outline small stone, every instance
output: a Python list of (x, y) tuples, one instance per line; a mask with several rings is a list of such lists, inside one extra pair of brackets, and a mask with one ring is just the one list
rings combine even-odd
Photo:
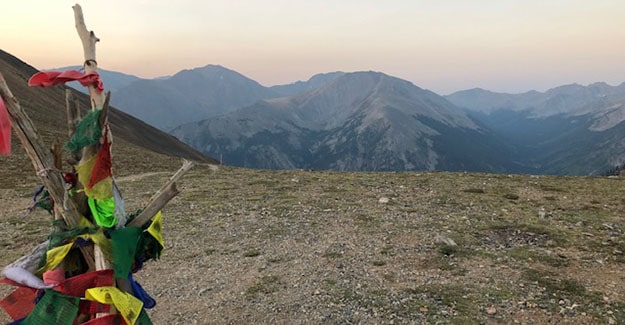
[(390, 199), (386, 197), (382, 197), (379, 199), (379, 203), (384, 204), (388, 203), (390, 200)]
[(495, 315), (497, 312), (497, 310), (495, 306), (490, 306), (486, 308), (486, 313), (489, 315)]
[(457, 246), (456, 242), (452, 239), (446, 236), (441, 235), (437, 235), (435, 239), (437, 243), (441, 243), (445, 244), (449, 246)]
[(426, 307), (420, 307), (419, 310), (419, 312), (424, 314), (428, 312), (428, 308)]

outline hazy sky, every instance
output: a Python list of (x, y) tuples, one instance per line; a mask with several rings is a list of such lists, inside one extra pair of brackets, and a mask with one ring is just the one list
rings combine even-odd
[[(100, 67), (145, 77), (153, 77), (173, 74), (182, 69), (217, 63), (243, 74), (267, 86), (307, 79), (317, 72), (375, 70), (408, 80), (421, 87), (444, 95), (457, 90), (479, 87), (495, 91), (521, 92), (533, 89), (542, 91), (555, 86), (572, 83), (587, 84), (601, 80), (613, 85), (625, 82), (625, 0), (618, 0), (285, 0), (89, 0), (81, 2), (87, 25), (101, 40), (96, 50)], [(0, 48), (41, 69), (82, 63), (82, 47), (74, 27), (72, 5), (77, 1), (55, 0), (17, 0), (3, 2), (0, 14)]]

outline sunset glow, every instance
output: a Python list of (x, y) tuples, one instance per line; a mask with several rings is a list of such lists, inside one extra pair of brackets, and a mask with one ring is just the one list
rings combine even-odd
[[(584, 1), (580, 0), (524, 1), (498, 0), (460, 0), (438, 1), (402, 0), (388, 1), (366, 0), (315, 0), (168, 1), (160, 0), (126, 1), (113, 0), (101, 1), (80, 1), (88, 25), (101, 40), (97, 48), (98, 60), (103, 68), (146, 77), (154, 77), (173, 74), (180, 70), (211, 64), (219, 64), (239, 72), (267, 86), (307, 79), (316, 73), (336, 71), (376, 70), (408, 80), (421, 87), (443, 94), (468, 88), (479, 87), (495, 91), (521, 92), (533, 89), (542, 90), (568, 83), (588, 84), (602, 80), (614, 85), (625, 81), (625, 2), (618, 0)], [(3, 4), (0, 28), (0, 48), (41, 69), (82, 64), (81, 44), (74, 28), (72, 6), (76, 1), (23, 0)]]

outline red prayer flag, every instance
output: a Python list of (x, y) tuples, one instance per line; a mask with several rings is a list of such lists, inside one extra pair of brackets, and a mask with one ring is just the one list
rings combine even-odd
[(18, 286), (13, 292), (0, 301), (0, 307), (4, 309), (10, 317), (14, 320), (22, 319), (31, 313), (35, 306), (35, 301), (37, 294), (37, 289), (24, 286), (9, 279), (1, 279), (0, 283), (3, 283)]
[(77, 297), (84, 297), (86, 290), (94, 287), (113, 286), (114, 277), (113, 276), (113, 269), (101, 270), (82, 274), (69, 278), (59, 284), (56, 289), (60, 292), (67, 295)]
[(11, 151), (11, 125), (7, 109), (1, 97), (0, 98), (0, 155), (9, 155)]
[(126, 323), (123, 318), (120, 314), (111, 314), (113, 315), (109, 315), (97, 318), (94, 319), (84, 323), (81, 324), (83, 325), (125, 325)]
[(96, 72), (92, 72), (85, 74), (76, 70), (67, 70), (62, 72), (56, 71), (42, 71), (35, 74), (29, 79), (28, 84), (30, 86), (50, 87), (72, 81), (78, 81), (84, 86), (94, 85), (99, 93), (104, 90), (103, 84), (98, 73)]
[(96, 161), (93, 168), (90, 179), (86, 187), (87, 189), (91, 189), (94, 185), (103, 180), (107, 178), (112, 177), (112, 162), (110, 150), (110, 146), (111, 146), (105, 133), (104, 139), (104, 143), (98, 152), (97, 155)]

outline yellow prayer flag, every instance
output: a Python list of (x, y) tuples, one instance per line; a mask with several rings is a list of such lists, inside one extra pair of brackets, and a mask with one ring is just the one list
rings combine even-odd
[(102, 200), (113, 197), (112, 182), (112, 178), (109, 177), (102, 180), (95, 184), (89, 189), (87, 189), (87, 184), (89, 184), (94, 166), (97, 160), (97, 155), (94, 155), (93, 157), (86, 161), (76, 166), (75, 166), (78, 177), (79, 182), (83, 185), (84, 190), (87, 196), (94, 198), (98, 200)]
[(99, 246), (104, 256), (108, 260), (112, 260), (112, 244), (111, 240), (104, 235), (103, 228), (99, 228), (96, 233), (92, 234), (87, 234), (79, 235), (80, 238), (87, 240), (91, 240), (95, 245)]
[(43, 274), (44, 271), (55, 269), (63, 260), (67, 255), (72, 247), (74, 243), (73, 241), (65, 245), (59, 246), (51, 249), (46, 252), (46, 264), (36, 272), (39, 274)]
[(162, 235), (162, 215), (161, 211), (158, 211), (152, 219), (152, 224), (148, 227), (147, 231), (158, 241), (162, 248), (163, 246), (164, 248), (164, 243)]
[(87, 300), (96, 301), (105, 304), (111, 304), (115, 306), (126, 322), (131, 325), (134, 325), (142, 310), (143, 306), (142, 301), (129, 294), (124, 292), (117, 288), (112, 286), (107, 286), (103, 287), (99, 287), (87, 289), (85, 293), (85, 297)]

